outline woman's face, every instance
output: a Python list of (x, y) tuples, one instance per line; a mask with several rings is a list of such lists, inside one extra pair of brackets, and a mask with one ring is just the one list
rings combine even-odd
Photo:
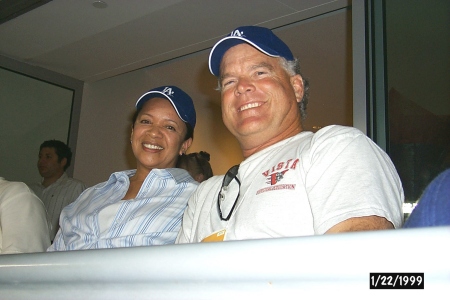
[(146, 169), (150, 171), (154, 168), (162, 169), (175, 167), (179, 155), (185, 152), (192, 142), (191, 138), (184, 141), (187, 131), (186, 124), (180, 119), (172, 105), (167, 99), (161, 98), (154, 98), (145, 102), (135, 121), (131, 136), (132, 149), (137, 161), (137, 170)]

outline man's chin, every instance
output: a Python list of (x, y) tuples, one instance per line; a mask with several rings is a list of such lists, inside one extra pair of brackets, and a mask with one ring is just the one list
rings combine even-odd
[(45, 178), (47, 174), (47, 173), (39, 171), (40, 176)]

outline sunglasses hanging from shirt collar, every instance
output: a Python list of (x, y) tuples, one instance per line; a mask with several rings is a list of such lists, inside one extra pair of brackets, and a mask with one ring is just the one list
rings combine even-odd
[[(221, 220), (224, 221), (228, 221), (230, 218), (236, 206), (238, 199), (240, 195), (240, 191), (241, 183), (237, 176), (239, 168), (239, 165), (235, 165), (228, 170), (224, 177), (221, 188), (218, 194), (217, 201), (217, 206), (219, 215)], [(223, 217), (222, 212), (220, 207), (220, 203), (225, 199), (225, 194), (227, 190), (229, 185), (235, 179), (239, 186), (239, 190), (237, 196), (231, 209), (227, 217), (225, 218)]]

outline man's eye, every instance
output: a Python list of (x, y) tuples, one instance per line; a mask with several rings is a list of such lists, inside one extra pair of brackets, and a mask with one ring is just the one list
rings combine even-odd
[(172, 131), (175, 131), (175, 127), (171, 126), (166, 126), (166, 128)]
[(150, 122), (148, 120), (144, 119), (139, 122), (142, 124), (149, 124)]
[(223, 86), (227, 86), (233, 83), (235, 81), (232, 80), (228, 80), (230, 81), (226, 81), (221, 85)]

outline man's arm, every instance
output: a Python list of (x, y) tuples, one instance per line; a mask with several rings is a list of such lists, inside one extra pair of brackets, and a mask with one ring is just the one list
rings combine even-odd
[(325, 232), (326, 234), (331, 233), (335, 233), (357, 231), (382, 230), (385, 229), (394, 229), (393, 224), (383, 217), (375, 216), (367, 216), (363, 217), (356, 217), (348, 219), (339, 223), (335, 225)]

